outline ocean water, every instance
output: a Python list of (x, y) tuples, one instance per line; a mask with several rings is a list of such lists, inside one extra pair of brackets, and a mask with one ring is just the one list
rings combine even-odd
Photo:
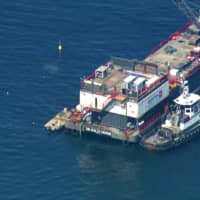
[[(80, 0), (76, 1), (70, 0), (16, 1), (1, 1), (0, 14), (0, 114), (0, 200), (33, 200), (37, 199), (48, 200), (78, 200), (99, 199), (134, 200), (177, 199), (186, 200), (200, 199), (199, 189), (200, 185), (199, 173), (200, 163), (200, 140), (198, 139), (177, 149), (163, 153), (148, 152), (135, 145), (124, 145), (109, 140), (96, 137), (78, 137), (68, 132), (54, 133), (50, 134), (46, 132), (43, 126), (51, 117), (65, 107), (71, 108), (78, 103), (80, 78), (93, 72), (95, 68), (109, 60), (110, 56), (120, 56), (128, 58), (145, 58), (153, 47), (167, 37), (187, 21), (183, 14), (178, 11), (170, 1), (157, 0), (153, 1), (145, 0), (126, 1), (112, 0)], [(59, 39), (62, 41), (63, 49), (61, 58), (59, 57), (57, 48)], [(34, 127), (31, 122), (35, 122)]]

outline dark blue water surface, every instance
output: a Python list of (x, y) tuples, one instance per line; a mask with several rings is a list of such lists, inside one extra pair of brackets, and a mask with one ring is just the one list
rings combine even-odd
[[(81, 138), (72, 136), (69, 132), (48, 134), (43, 127), (44, 123), (48, 120), (65, 106), (71, 108), (78, 103), (80, 78), (91, 73), (100, 65), (105, 63), (112, 55), (130, 58), (145, 58), (153, 47), (181, 26), (188, 20), (176, 9), (170, 1), (156, 0), (152, 1), (146, 0), (76, 0), (58, 0), (28, 1), (22, 0), (14, 1), (1, 1), (0, 12), (0, 118), (0, 200), (34, 200), (38, 199), (47, 200), (63, 199), (82, 200), (95, 199), (99, 200), (108, 199), (152, 200), (157, 199), (162, 200), (177, 199), (186, 200), (200, 199), (199, 189), (200, 185), (199, 173), (200, 165), (200, 139), (175, 150), (164, 153), (157, 153), (147, 152), (136, 146), (124, 146), (120, 144), (98, 138), (85, 137)], [(57, 48), (59, 40), (62, 40), (63, 49), (61, 58), (59, 58)], [(36, 126), (31, 126), (34, 120)]]

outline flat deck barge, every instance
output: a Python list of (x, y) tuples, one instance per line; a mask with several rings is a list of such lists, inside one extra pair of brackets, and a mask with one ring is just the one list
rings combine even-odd
[[(170, 94), (179, 86), (179, 76), (181, 72), (185, 79), (192, 77), (193, 74), (199, 73), (200, 65), (200, 30), (191, 22), (187, 23), (152, 50), (149, 55), (142, 62), (135, 59), (129, 59), (113, 57), (109, 62), (99, 67), (90, 75), (86, 78), (81, 80), (80, 95), (80, 103), (73, 109), (69, 111), (65, 109), (59, 113), (45, 125), (46, 129), (52, 131), (59, 130), (63, 128), (75, 131), (81, 135), (88, 132), (91, 132), (98, 135), (102, 135), (110, 137), (114, 139), (131, 142), (138, 142), (144, 133), (152, 129), (152, 127), (159, 123), (167, 109), (168, 105), (166, 100)], [(154, 109), (151, 115), (147, 113), (157, 106), (162, 107), (165, 111), (156, 113)]]

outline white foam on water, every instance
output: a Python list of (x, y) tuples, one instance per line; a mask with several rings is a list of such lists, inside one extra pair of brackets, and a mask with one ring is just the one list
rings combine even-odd
[(51, 74), (55, 74), (58, 73), (59, 69), (57, 65), (53, 64), (46, 64), (44, 67), (45, 71), (46, 71)]

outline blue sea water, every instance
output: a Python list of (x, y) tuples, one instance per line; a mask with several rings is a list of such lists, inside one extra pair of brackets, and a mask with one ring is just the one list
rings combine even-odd
[[(200, 185), (199, 173), (200, 163), (200, 156), (199, 152), (200, 140), (195, 141), (178, 149), (164, 153), (154, 153), (145, 151), (139, 147), (134, 145), (128, 146), (94, 137), (74, 137), (70, 132), (65, 132), (49, 134), (44, 130), (43, 126), (51, 117), (65, 107), (71, 108), (78, 103), (80, 78), (89, 74), (98, 66), (109, 60), (110, 56), (120, 56), (128, 58), (145, 58), (153, 47), (181, 26), (187, 21), (183, 15), (174, 6), (170, 1), (157, 0), (153, 1), (145, 0), (126, 1), (112, 0), (80, 0), (76, 1), (70, 0), (16, 1), (1, 1), (0, 14), (0, 114), (0, 200), (33, 200), (37, 199), (48, 200), (69, 200), (103, 199), (130, 200), (149, 200), (160, 199), (164, 200), (175, 199), (187, 200), (200, 199), (199, 189)], [(62, 56), (58, 57), (58, 40), (62, 40), (63, 47)], [(36, 123), (32, 127), (32, 122)]]

